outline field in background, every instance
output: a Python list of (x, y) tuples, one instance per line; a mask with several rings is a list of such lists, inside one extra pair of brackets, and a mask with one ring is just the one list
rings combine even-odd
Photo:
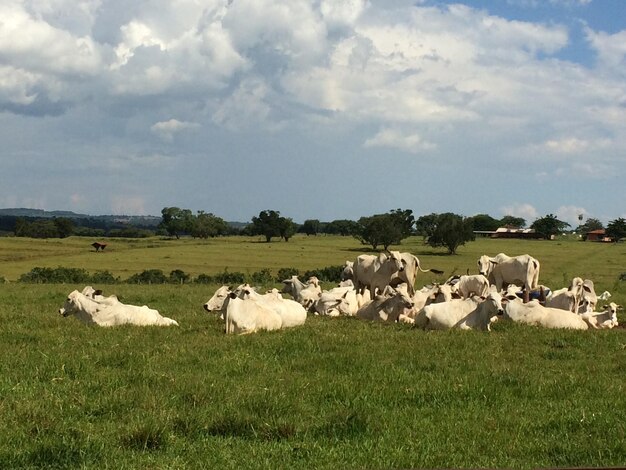
[[(522, 468), (571, 466), (620, 466), (626, 461), (626, 330), (573, 332), (543, 330), (499, 321), (492, 332), (425, 332), (402, 325), (369, 324), (355, 319), (310, 317), (302, 328), (240, 337), (225, 337), (221, 321), (201, 309), (217, 285), (104, 285), (105, 294), (117, 293), (126, 303), (147, 304), (180, 322), (180, 328), (92, 328), (56, 313), (68, 292), (83, 285), (31, 285), (12, 282), (0, 286), (0, 468), (438, 468), (465, 467)], [(112, 240), (104, 253), (93, 253), (87, 239), (48, 240), (0, 239), (0, 275), (13, 281), (34, 267), (70, 267), (109, 271), (123, 278), (146, 269), (181, 270), (193, 275), (235, 271), (250, 273), (266, 268), (296, 267), (301, 271), (340, 264), (366, 250), (355, 239), (336, 237), (296, 237), (289, 242), (260, 243), (255, 239), (236, 237), (205, 241), (183, 240)], [(479, 240), (460, 248), (458, 256), (445, 256), (414, 237), (396, 248), (416, 253), (424, 266), (446, 270), (444, 274), (474, 272), (477, 257), (484, 253), (532, 254), (542, 262), (540, 282), (560, 288), (575, 275), (594, 279), (598, 293), (609, 289), (618, 303), (626, 304), (626, 282), (617, 279), (626, 269), (626, 246), (563, 241)], [(438, 278), (426, 273), (418, 275), (418, 286)]]
[[(268, 267), (275, 275), (280, 268), (293, 267), (303, 272), (310, 269), (343, 264), (345, 260), (352, 260), (369, 249), (351, 237), (329, 236), (306, 237), (297, 235), (287, 243), (278, 241), (266, 243), (257, 238), (245, 237), (228, 237), (206, 240), (183, 239), (177, 240), (155, 238), (143, 239), (109, 239), (105, 251), (96, 253), (90, 245), (93, 240), (77, 237), (58, 239), (37, 240), (22, 238), (0, 238), (0, 274), (12, 282), (35, 267), (54, 267), (83, 268), (90, 272), (106, 270), (123, 279), (147, 269), (160, 269), (166, 274), (178, 268), (194, 276), (202, 273), (212, 275), (226, 270), (252, 273)], [(445, 271), (444, 275), (439, 277), (428, 274), (419, 274), (417, 286), (436, 280), (443, 280), (453, 273), (477, 272), (476, 260), (483, 254), (493, 255), (502, 252), (512, 255), (529, 253), (541, 262), (540, 282), (553, 288), (566, 286), (575, 275), (594, 280), (597, 291), (620, 289), (619, 276), (626, 271), (626, 244), (606, 244), (568, 240), (540, 241), (478, 239), (459, 248), (457, 255), (448, 256), (443, 249), (434, 249), (424, 244), (421, 237), (410, 237), (401, 245), (389, 247), (417, 254), (424, 268), (434, 267)]]

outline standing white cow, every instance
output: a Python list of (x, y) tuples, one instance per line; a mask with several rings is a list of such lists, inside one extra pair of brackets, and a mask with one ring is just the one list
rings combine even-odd
[(519, 282), (523, 283), (523, 287), (529, 291), (536, 289), (538, 285), (540, 266), (539, 261), (527, 254), (511, 257), (503, 253), (500, 253), (492, 258), (487, 255), (481, 256), (478, 261), (479, 273), (486, 276), (489, 280), (491, 284), (495, 285), (498, 292), (501, 292), (505, 285)]
[(411, 297), (415, 294), (415, 289), (414, 287), (418, 272), (431, 272), (437, 274), (443, 274), (443, 271), (436, 269), (423, 269), (421, 268), (419, 259), (411, 253), (401, 251), (400, 256), (403, 268), (391, 277), (389, 284), (394, 287), (402, 283), (406, 283), (408, 288), (408, 292)]
[(353, 281), (357, 292), (363, 294), (365, 289), (368, 288), (372, 297), (384, 291), (385, 287), (389, 285), (391, 280), (396, 273), (404, 270), (401, 255), (399, 251), (391, 251), (387, 252), (381, 252), (378, 256), (372, 255), (359, 255), (353, 265)]
[(151, 325), (162, 326), (179, 325), (176, 321), (161, 315), (158, 311), (145, 306), (126, 305), (118, 301), (110, 302), (106, 299), (99, 301), (87, 296), (74, 289), (68, 296), (63, 306), (59, 309), (59, 313), (64, 317), (71, 315), (75, 316), (84, 323), (108, 327), (129, 324), (141, 326), (147, 326)]

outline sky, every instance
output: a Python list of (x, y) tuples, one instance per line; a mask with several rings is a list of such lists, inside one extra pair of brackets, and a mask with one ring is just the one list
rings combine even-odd
[(411, 209), (416, 217), (432, 213), (513, 215), (531, 222), (550, 213), (576, 227), (579, 214), (606, 222), (626, 215), (626, 0), (477, 0), (473, 1), (381, 0), (5, 0), (0, 3), (0, 206), (72, 211), (90, 214), (160, 215), (162, 208), (171, 206), (212, 213), (229, 221), (248, 221), (262, 210), (276, 210), (295, 221), (350, 219), (401, 209)]

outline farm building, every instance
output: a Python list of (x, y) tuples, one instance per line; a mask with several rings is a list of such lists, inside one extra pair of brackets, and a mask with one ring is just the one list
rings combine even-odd
[(606, 236), (606, 231), (603, 229), (598, 229), (586, 233), (585, 236), (585, 240), (588, 241), (607, 242), (611, 242), (612, 240), (611, 238)]
[(541, 239), (542, 235), (538, 233), (533, 229), (523, 229), (506, 226), (504, 227), (500, 227), (494, 231), (475, 231), (474, 233), (479, 236), (494, 238), (507, 238), (530, 239)]

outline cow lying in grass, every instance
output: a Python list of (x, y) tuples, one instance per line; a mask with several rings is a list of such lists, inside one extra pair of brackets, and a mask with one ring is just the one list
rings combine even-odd
[(226, 323), (225, 329), (226, 333), (247, 334), (262, 330), (273, 330), (292, 327), (304, 324), (307, 317), (307, 313), (304, 307), (296, 301), (282, 298), (276, 291), (264, 295), (257, 293), (250, 285), (245, 284), (233, 289), (226, 286), (219, 287), (209, 301), (204, 304), (204, 309), (210, 312), (215, 311), (220, 312), (220, 318), (224, 319)]
[(128, 324), (143, 326), (155, 325), (162, 326), (179, 325), (176, 321), (161, 315), (158, 311), (145, 306), (124, 305), (114, 296), (105, 298), (95, 291), (89, 296), (74, 289), (68, 296), (63, 306), (58, 311), (64, 317), (73, 315), (86, 324), (94, 324), (107, 327)]
[(582, 319), (591, 327), (595, 329), (610, 329), (618, 326), (617, 311), (623, 308), (612, 301), (609, 305), (604, 305), (604, 312), (599, 312), (585, 313), (581, 315)]

